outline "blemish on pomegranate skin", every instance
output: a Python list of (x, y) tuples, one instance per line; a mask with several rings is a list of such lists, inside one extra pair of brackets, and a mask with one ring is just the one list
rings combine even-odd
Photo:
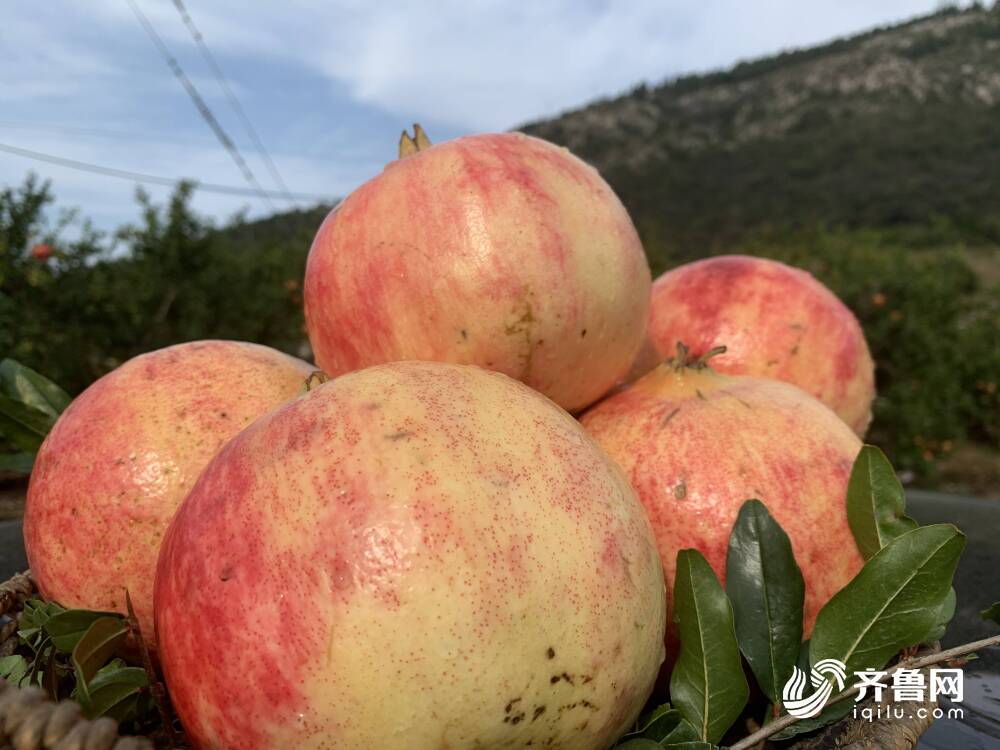
[(661, 428), (666, 427), (669, 423), (680, 411), (680, 406), (673, 409), (662, 419), (660, 424)]

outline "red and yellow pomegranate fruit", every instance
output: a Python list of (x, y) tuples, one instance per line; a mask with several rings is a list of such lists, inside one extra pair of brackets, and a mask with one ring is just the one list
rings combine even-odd
[(648, 335), (661, 359), (674, 355), (678, 341), (684, 343), (696, 357), (721, 344), (727, 352), (712, 359), (712, 367), (721, 373), (774, 378), (789, 382), (810, 393), (837, 413), (859, 436), (863, 436), (871, 419), (871, 407), (874, 396), (874, 366), (860, 324), (848, 308), (830, 291), (807, 272), (770, 260), (746, 256), (721, 256), (683, 265), (662, 275), (654, 282)]
[(515, 377), (572, 411), (583, 408), (601, 396), (628, 370), (641, 344), (649, 308), (649, 271), (638, 236), (621, 202), (597, 172), (564, 149), (524, 134), (509, 133), (466, 137), (426, 148), (388, 165), (383, 173), (361, 186), (330, 213), (313, 240), (303, 286), (308, 334), (319, 365), (332, 376), (380, 363), (410, 359), (474, 364)]
[(44, 596), (65, 606), (125, 612), (124, 590), (129, 591), (145, 640), (153, 645), (152, 597), (155, 567), (161, 539), (176, 509), (205, 465), (222, 445), (260, 415), (300, 393), (312, 366), (261, 345), (224, 341), (203, 341), (177, 345), (136, 357), (92, 384), (61, 416), (40, 448), (30, 480), (24, 522), (25, 543), (32, 574)]
[(405, 361), (378, 366), (339, 377), (261, 419), (228, 444), (208, 466), (176, 515), (163, 544), (156, 577), (156, 620), (167, 686), (188, 735), (198, 748), (330, 748), (335, 750), (542, 747), (602, 750), (633, 722), (648, 695), (663, 657), (665, 598), (662, 573), (649, 523), (626, 478), (573, 419), (547, 399), (503, 375), (471, 366)]
[(846, 490), (853, 462), (862, 445), (857, 437), (832, 411), (796, 387), (776, 380), (720, 375), (705, 367), (687, 367), (668, 362), (587, 412), (581, 419), (584, 426), (623, 468), (649, 514), (662, 558), (668, 590), (672, 592), (677, 551), (690, 547), (701, 551), (720, 578), (724, 578), (728, 539), (740, 508), (746, 499), (759, 498), (788, 534), (805, 582), (804, 628), (807, 638), (820, 607), (858, 572), (863, 562), (850, 530), (846, 513)]

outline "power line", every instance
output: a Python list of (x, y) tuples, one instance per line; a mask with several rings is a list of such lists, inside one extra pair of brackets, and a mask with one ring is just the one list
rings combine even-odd
[(145, 31), (159, 51), (167, 64), (185, 89), (203, 118), (211, 128), (222, 145), (227, 150), (247, 181), (253, 186), (259, 196), (264, 200), (271, 210), (276, 209), (268, 193), (260, 185), (249, 166), (197, 90), (166, 46), (148, 19), (142, 12), (134, 0), (126, 0)]
[(266, 165), (273, 179), (284, 195), (288, 196), (288, 189), (278, 170), (254, 128), (235, 94), (232, 90), (225, 75), (210, 51), (204, 39), (187, 10), (182, 0), (172, 0), (175, 6), (197, 45), (203, 57), (213, 73), (220, 87), (223, 91), (231, 107), (240, 119), (258, 154)]
[[(82, 171), (148, 184), (175, 186), (185, 181), (193, 182), (199, 190), (232, 195), (256, 197), (260, 195), (260, 189), (201, 182), (195, 179), (183, 178), (171, 178), (109, 167), (57, 156), (6, 144), (0, 143), (0, 151), (35, 160)], [(329, 196), (307, 193), (294, 193), (274, 195), (264, 193), (267, 197), (282, 200), (307, 200), (330, 201)]]
[(203, 145), (216, 142), (213, 136), (205, 135), (185, 134), (181, 136), (174, 134), (151, 132), (142, 132), (100, 127), (71, 125), (64, 123), (29, 120), (0, 119), (0, 129), (27, 130), (33, 132), (46, 131), (62, 134), (90, 136), (113, 139), (119, 141), (123, 139), (135, 141), (156, 141), (192, 145)]

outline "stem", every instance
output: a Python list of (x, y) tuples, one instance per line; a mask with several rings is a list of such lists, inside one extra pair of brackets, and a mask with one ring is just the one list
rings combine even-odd
[(723, 345), (713, 347), (699, 357), (691, 356), (688, 346), (679, 340), (676, 345), (677, 353), (674, 357), (667, 359), (667, 364), (671, 366), (676, 372), (680, 372), (687, 368), (698, 370), (706, 369), (711, 358), (726, 352), (727, 347)]
[(312, 389), (329, 381), (329, 376), (324, 372), (320, 370), (315, 370), (305, 379), (304, 386), (306, 392), (311, 391)]
[[(887, 676), (903, 668), (911, 669), (923, 667), (947, 661), (987, 647), (1000, 645), (1000, 634), (988, 638), (965, 644), (925, 656), (902, 660), (886, 672)], [(761, 729), (733, 744), (729, 750), (748, 750), (764, 740), (798, 721), (798, 718), (786, 714), (768, 724)], [(857, 686), (851, 686), (829, 700), (827, 706), (843, 701), (857, 692)]]
[(179, 738), (174, 728), (170, 713), (166, 704), (166, 693), (156, 674), (148, 648), (143, 638), (137, 618), (135, 614), (128, 590), (126, 589), (125, 594), (128, 622), (137, 640), (144, 669), (146, 673), (150, 691), (159, 714), (164, 731), (173, 746), (179, 743)]

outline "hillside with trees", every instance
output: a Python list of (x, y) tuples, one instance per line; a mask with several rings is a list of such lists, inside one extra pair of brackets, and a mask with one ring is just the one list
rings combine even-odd
[[(976, 7), (937, 14), (861, 35), (738, 65), (730, 70), (647, 86), (522, 129), (569, 147), (599, 168), (623, 199), (642, 236), (654, 273), (690, 259), (726, 252), (744, 252), (781, 259), (808, 269), (837, 292), (861, 319), (876, 360), (879, 395), (870, 439), (886, 448), (895, 463), (921, 485), (1000, 495), (1000, 11)], [(78, 225), (68, 232), (53, 204), (53, 187), (29, 179), (0, 188), (0, 352), (44, 373), (75, 393), (130, 356), (175, 342), (200, 338), (255, 340), (298, 355), (308, 354), (301, 311), (301, 277), (312, 236), (329, 207), (295, 211), (252, 222), (240, 219), (215, 227), (189, 209), (190, 186), (183, 186), (165, 206), (154, 206), (140, 191), (136, 222), (109, 236)]]

